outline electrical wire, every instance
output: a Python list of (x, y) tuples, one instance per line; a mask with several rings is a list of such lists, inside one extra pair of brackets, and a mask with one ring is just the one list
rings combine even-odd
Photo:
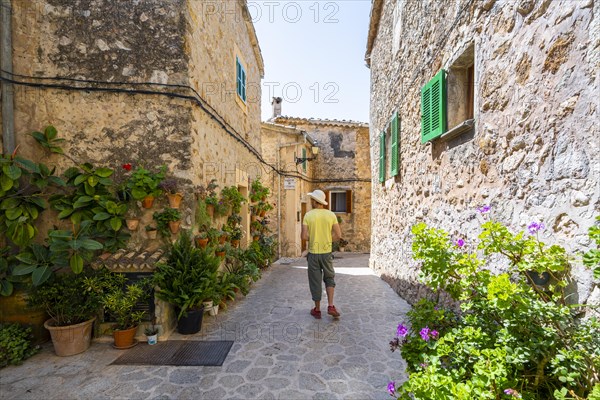
[[(103, 92), (132, 94), (157, 95), (186, 100), (190, 101), (197, 105), (225, 130), (230, 136), (240, 143), (249, 151), (263, 164), (280, 176), (297, 178), (309, 183), (354, 182), (371, 182), (371, 179), (361, 178), (341, 178), (315, 179), (306, 177), (292, 171), (281, 170), (265, 161), (260, 153), (248, 142), (204, 99), (200, 95), (194, 88), (187, 85), (167, 84), (148, 82), (144, 83), (136, 82), (110, 82), (60, 77), (36, 77), (12, 73), (1, 69), (0, 81), (28, 87), (49, 88), (70, 91)], [(134, 89), (118, 86), (140, 87), (138, 86), (184, 89), (192, 92), (194, 94), (184, 94), (171, 91), (166, 91), (147, 89)], [(72, 85), (61, 83), (50, 83), (28, 82), (18, 79), (14, 79), (16, 77), (30, 80), (47, 81), (70, 82), (85, 84), (85, 86)], [(92, 84), (105, 86), (88, 86)], [(4, 76), (9, 74), (12, 79)]]

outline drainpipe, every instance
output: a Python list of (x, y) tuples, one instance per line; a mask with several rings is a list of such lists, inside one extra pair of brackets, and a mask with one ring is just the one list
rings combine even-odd
[[(12, 38), (11, 19), (12, 13), (11, 0), (2, 0), (0, 14), (1, 12), (0, 45), (0, 68), (2, 69), (1, 76), (7, 79), (11, 79), (13, 70), (12, 67)], [(13, 84), (3, 81), (1, 90), (2, 108), (2, 128), (3, 154), (12, 154), (15, 148), (14, 121), (14, 89)]]
[[(281, 174), (278, 174), (278, 193), (277, 212), (278, 218), (277, 216), (278, 224), (278, 254), (281, 259), (281, 193), (282, 189), (281, 182), (282, 177)], [(281, 166), (281, 149), (288, 147), (300, 145), (304, 145), (306, 142), (306, 132), (302, 132), (304, 136), (304, 141), (300, 142), (291, 143), (278, 146), (277, 157), (277, 165), (279, 169)]]

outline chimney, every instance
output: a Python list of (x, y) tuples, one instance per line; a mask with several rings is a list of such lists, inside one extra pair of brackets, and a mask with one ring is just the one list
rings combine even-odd
[(282, 101), (282, 97), (273, 97), (272, 100), (271, 104), (272, 104), (273, 113), (272, 117), (273, 119), (278, 117), (282, 115), (281, 112), (282, 104), (281, 106)]

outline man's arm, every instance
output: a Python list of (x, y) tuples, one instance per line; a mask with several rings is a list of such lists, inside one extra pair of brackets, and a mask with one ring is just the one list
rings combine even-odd
[(337, 241), (342, 238), (342, 235), (340, 225), (337, 223), (333, 225), (332, 230), (332, 237), (333, 241)]
[(302, 226), (301, 233), (301, 239), (306, 241), (310, 239), (309, 238), (308, 226), (303, 224)]

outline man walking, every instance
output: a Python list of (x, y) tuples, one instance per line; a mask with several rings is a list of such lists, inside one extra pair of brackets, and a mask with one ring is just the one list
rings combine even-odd
[(324, 207), (328, 205), (325, 198), (325, 193), (319, 189), (307, 194), (311, 199), (312, 210), (305, 214), (302, 227), (301, 239), (309, 241), (308, 266), (308, 272), (309, 286), (315, 306), (309, 313), (317, 319), (321, 319), (320, 303), (322, 295), (322, 285), (321, 280), (325, 283), (328, 305), (327, 313), (335, 318), (340, 316), (333, 303), (335, 283), (334, 278), (335, 274), (332, 262), (333, 258), (332, 251), (332, 241), (341, 239), (341, 230), (335, 214)]

